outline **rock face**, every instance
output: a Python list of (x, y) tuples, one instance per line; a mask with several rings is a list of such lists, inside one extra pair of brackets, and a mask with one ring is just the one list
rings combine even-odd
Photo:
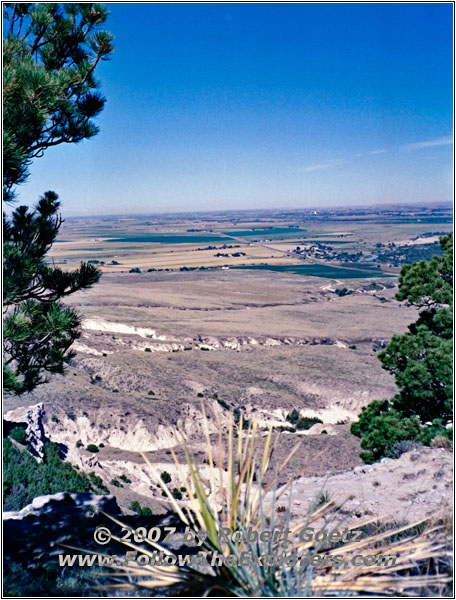
[(56, 494), (37, 497), (32, 503), (19, 511), (12, 511), (3, 513), (4, 543), (4, 551), (5, 557), (10, 556), (17, 562), (22, 560), (34, 563), (48, 560), (53, 554), (65, 552), (58, 544), (65, 544), (85, 548), (93, 545), (93, 532), (97, 526), (105, 522), (106, 518), (99, 511), (114, 515), (119, 515), (120, 511), (114, 496), (100, 496), (88, 493), (74, 493), (62, 492)]
[(45, 515), (53, 515), (53, 518), (57, 519), (61, 517), (68, 518), (68, 508), (71, 508), (73, 512), (77, 512), (82, 517), (91, 518), (101, 511), (114, 515), (120, 514), (120, 510), (117, 504), (116, 499), (112, 496), (96, 495), (89, 493), (78, 493), (61, 492), (50, 495), (39, 496), (33, 499), (32, 503), (28, 505), (19, 511), (6, 511), (2, 514), (4, 523), (12, 521), (22, 521), (27, 518), (36, 517), (41, 517)]
[[(145, 526), (147, 530), (153, 527), (175, 526), (178, 532), (183, 528), (175, 514), (145, 516), (141, 515), (123, 516), (114, 496), (103, 496), (86, 493), (74, 493), (62, 492), (56, 494), (38, 497), (29, 505), (17, 512), (12, 511), (3, 513), (4, 543), (4, 552), (5, 560), (11, 560), (29, 567), (41, 564), (57, 563), (57, 554), (82, 554), (84, 551), (122, 555), (128, 550), (126, 546), (112, 540), (105, 544), (97, 544), (94, 539), (95, 530), (101, 526), (106, 527), (117, 537), (121, 532), (121, 527), (113, 522), (105, 514), (115, 517), (133, 529)], [(73, 549), (64, 548), (71, 545)]]
[[(100, 572), (109, 570), (99, 565), (110, 564), (109, 560), (125, 560), (126, 552), (131, 551), (131, 547), (109, 538), (100, 528), (107, 528), (115, 537), (126, 538), (134, 545), (139, 554), (152, 548), (147, 544), (133, 538), (136, 530), (139, 537), (152, 530), (156, 538), (157, 527), (161, 533), (161, 541), (169, 533), (169, 526), (176, 529), (166, 546), (178, 553), (195, 553), (197, 549), (187, 545), (183, 534), (185, 527), (174, 513), (148, 516), (138, 514), (130, 516), (122, 515), (114, 497), (82, 493), (61, 492), (56, 494), (38, 497), (21, 511), (4, 513), (3, 561), (3, 581), (5, 597), (69, 597), (104, 596), (106, 593), (94, 592), (93, 586), (110, 584), (114, 581), (108, 576), (103, 576)], [(108, 515), (119, 520), (121, 525), (114, 522)], [(128, 536), (128, 529), (133, 529), (132, 535)], [(79, 563), (80, 559), (92, 561)], [(129, 528), (122, 530), (122, 524)], [(107, 556), (108, 562), (103, 562)]]
[(8, 412), (3, 419), (12, 425), (16, 425), (26, 424), (26, 434), (29, 445), (29, 451), (40, 460), (43, 456), (43, 450), (44, 444), (50, 442), (45, 433), (43, 423), (45, 412), (44, 403), (39, 403), (33, 406), (18, 408)]

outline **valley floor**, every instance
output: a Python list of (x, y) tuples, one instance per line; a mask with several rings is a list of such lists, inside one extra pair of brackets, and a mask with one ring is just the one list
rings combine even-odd
[[(186, 463), (180, 439), (185, 436), (194, 453), (204, 461), (204, 431), (201, 414), (202, 401), (210, 422), (211, 435), (226, 429), (229, 419), (257, 421), (263, 436), (270, 426), (283, 429), (277, 449), (276, 461), (282, 461), (298, 441), (303, 443), (291, 462), (279, 476), (280, 483), (308, 462), (304, 477), (343, 474), (363, 464), (359, 457), (359, 440), (349, 433), (349, 426), (364, 405), (373, 400), (391, 397), (396, 388), (390, 375), (382, 369), (376, 354), (394, 334), (403, 332), (416, 315), (415, 309), (402, 306), (393, 299), (396, 289), (386, 280), (372, 289), (369, 281), (355, 280), (343, 282), (352, 293), (341, 297), (334, 292), (335, 281), (269, 271), (221, 270), (184, 273), (105, 274), (99, 285), (70, 299), (83, 318), (82, 336), (75, 345), (77, 353), (65, 377), (57, 377), (28, 396), (6, 399), (7, 419), (24, 422), (28, 408), (42, 402), (41, 426), (45, 436), (67, 450), (67, 460), (81, 469), (97, 473), (126, 510), (133, 500), (157, 510), (162, 501), (160, 488), (152, 481), (141, 453), (145, 452), (158, 471), (168, 471), (178, 489), (183, 483), (169, 453), (173, 448), (182, 464)], [(308, 430), (288, 431), (292, 424), (286, 419), (293, 410), (321, 421)], [(95, 454), (86, 449), (90, 443), (99, 447)], [(120, 483), (122, 475), (132, 483)], [(318, 462), (310, 460), (319, 453)]]

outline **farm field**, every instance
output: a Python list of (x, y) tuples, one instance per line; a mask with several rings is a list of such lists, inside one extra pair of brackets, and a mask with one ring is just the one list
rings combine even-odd
[[(273, 214), (259, 211), (247, 213), (68, 219), (51, 259), (65, 269), (89, 259), (104, 272), (100, 282), (89, 291), (73, 295), (68, 302), (82, 318), (82, 337), (73, 344), (76, 353), (65, 378), (59, 376), (22, 398), (22, 409), (15, 400), (6, 399), (5, 410), (26, 411), (28, 406), (41, 402), (45, 408), (44, 427), (49, 438), (67, 448), (69, 461), (100, 476), (126, 511), (133, 499), (161, 511), (161, 490), (151, 489), (140, 452), (179, 479), (167, 450), (172, 447), (184, 462), (184, 456), (175, 436), (184, 433), (197, 454), (202, 442), (201, 401), (211, 420), (213, 434), (231, 418), (257, 420), (263, 434), (269, 426), (285, 429), (276, 453), (282, 459), (299, 438), (303, 443), (295, 458), (300, 463), (322, 451), (317, 464), (310, 464), (304, 475), (336, 474), (360, 466), (359, 441), (348, 430), (362, 407), (375, 399), (390, 398), (395, 391), (394, 379), (382, 369), (376, 355), (395, 334), (403, 332), (416, 317), (416, 310), (396, 302), (397, 276), (407, 251), (436, 252), (435, 238), (452, 229), (450, 224), (418, 222), (412, 209), (397, 208), (398, 222), (385, 225), (367, 209), (349, 217), (343, 212)], [(287, 416), (294, 410), (322, 422), (305, 432), (287, 432)], [(124, 474), (132, 482), (127, 488), (116, 489), (109, 483)], [(89, 444), (103, 445), (95, 457), (84, 449)]]
[[(70, 268), (82, 261), (96, 261), (104, 272), (126, 272), (133, 268), (144, 270), (261, 265), (279, 265), (295, 267), (305, 258), (306, 264), (328, 262), (334, 267), (351, 261), (350, 256), (361, 253), (357, 260), (361, 271), (366, 271), (368, 266), (365, 262), (378, 253), (378, 244), (395, 244), (401, 246), (414, 243), (421, 236), (440, 235), (451, 230), (451, 210), (438, 207), (426, 210), (421, 206), (395, 212), (402, 218), (387, 217), (391, 219), (385, 227), (380, 211), (362, 209), (357, 216), (343, 211), (321, 211), (315, 215), (313, 211), (292, 211), (284, 214), (279, 211), (248, 211), (230, 214), (205, 213), (135, 217), (100, 217), (68, 219), (63, 226), (60, 240), (52, 249), (50, 256), (55, 263)], [(299, 255), (294, 252), (297, 247), (311, 247), (319, 244), (332, 249), (334, 257), (311, 255)], [(398, 274), (398, 265), (381, 264), (381, 272)], [(434, 223), (426, 222), (425, 214), (429, 214), (427, 221), (437, 218), (444, 220), (437, 229)]]
[(292, 273), (317, 277), (340, 279), (359, 279), (383, 276), (387, 276), (377, 270), (363, 270), (351, 268), (337, 267), (321, 264), (299, 265), (276, 265), (271, 264), (267, 265), (236, 266), (232, 268), (240, 269), (263, 270), (274, 271), (288, 273)]

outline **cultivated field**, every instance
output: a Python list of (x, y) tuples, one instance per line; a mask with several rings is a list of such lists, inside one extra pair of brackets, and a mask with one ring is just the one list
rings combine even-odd
[[(277, 453), (283, 458), (299, 439), (303, 445), (279, 480), (309, 461), (304, 473), (309, 477), (346, 472), (361, 464), (358, 439), (349, 433), (349, 424), (369, 401), (391, 397), (395, 390), (393, 378), (382, 369), (376, 355), (395, 333), (402, 333), (416, 317), (416, 311), (395, 301), (398, 267), (387, 259), (376, 262), (381, 253), (408, 246), (423, 249), (435, 242), (435, 236), (451, 229), (449, 210), (416, 208), (391, 210), (388, 214), (372, 213), (285, 214), (245, 214), (76, 219), (67, 222), (52, 253), (53, 260), (67, 269), (81, 260), (97, 261), (105, 275), (91, 291), (72, 296), (70, 302), (82, 314), (82, 336), (75, 344), (76, 355), (65, 378), (57, 377), (20, 401), (24, 407), (44, 402), (44, 429), (48, 437), (66, 448), (69, 461), (100, 476), (125, 510), (134, 499), (157, 510), (162, 500), (159, 488), (152, 482), (140, 452), (146, 452), (159, 471), (167, 470), (178, 488), (182, 483), (170, 456), (170, 447), (184, 460), (179, 436), (185, 435), (197, 456), (204, 445), (200, 403), (204, 401), (213, 435), (231, 419), (257, 420), (264, 434), (270, 425), (282, 431)], [(308, 430), (291, 432), (287, 417), (295, 408), (301, 415), (322, 420)], [(126, 475), (132, 484), (115, 487), (109, 482)], [(95, 455), (85, 450), (87, 444), (103, 445)], [(17, 407), (17, 399), (11, 398), (5, 402), (6, 411)], [(15, 409), (18, 421), (27, 408)], [(310, 460), (322, 451), (317, 461)]]

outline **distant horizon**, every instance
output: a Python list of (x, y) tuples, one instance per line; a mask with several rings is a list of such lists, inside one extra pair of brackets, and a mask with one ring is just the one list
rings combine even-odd
[(102, 217), (109, 218), (129, 217), (136, 218), (170, 215), (196, 215), (215, 214), (261, 212), (268, 213), (288, 211), (293, 212), (298, 212), (319, 211), (323, 213), (337, 210), (342, 211), (370, 209), (388, 210), (389, 209), (405, 209), (414, 207), (419, 208), (438, 206), (453, 208), (453, 202), (447, 201), (423, 201), (421, 202), (406, 202), (382, 204), (337, 205), (321, 207), (317, 206), (295, 207), (288, 206), (274, 208), (273, 207), (234, 209), (200, 210), (190, 211), (192, 210), (133, 213), (135, 212), (123, 213), (114, 213), (86, 214), (66, 216), (63, 214), (64, 220)]
[(351, 206), (435, 201), (452, 202), (453, 190), (453, 3), (171, 3), (107, 3), (110, 14), (105, 27), (116, 36), (112, 59), (96, 67), (101, 93), (107, 97), (106, 107), (96, 120), (101, 132), (91, 140), (51, 148), (31, 165), (29, 181), (17, 189), (19, 204), (33, 205), (47, 189), (58, 193), (65, 215), (184, 212), (218, 210), (266, 209), (309, 206)]

